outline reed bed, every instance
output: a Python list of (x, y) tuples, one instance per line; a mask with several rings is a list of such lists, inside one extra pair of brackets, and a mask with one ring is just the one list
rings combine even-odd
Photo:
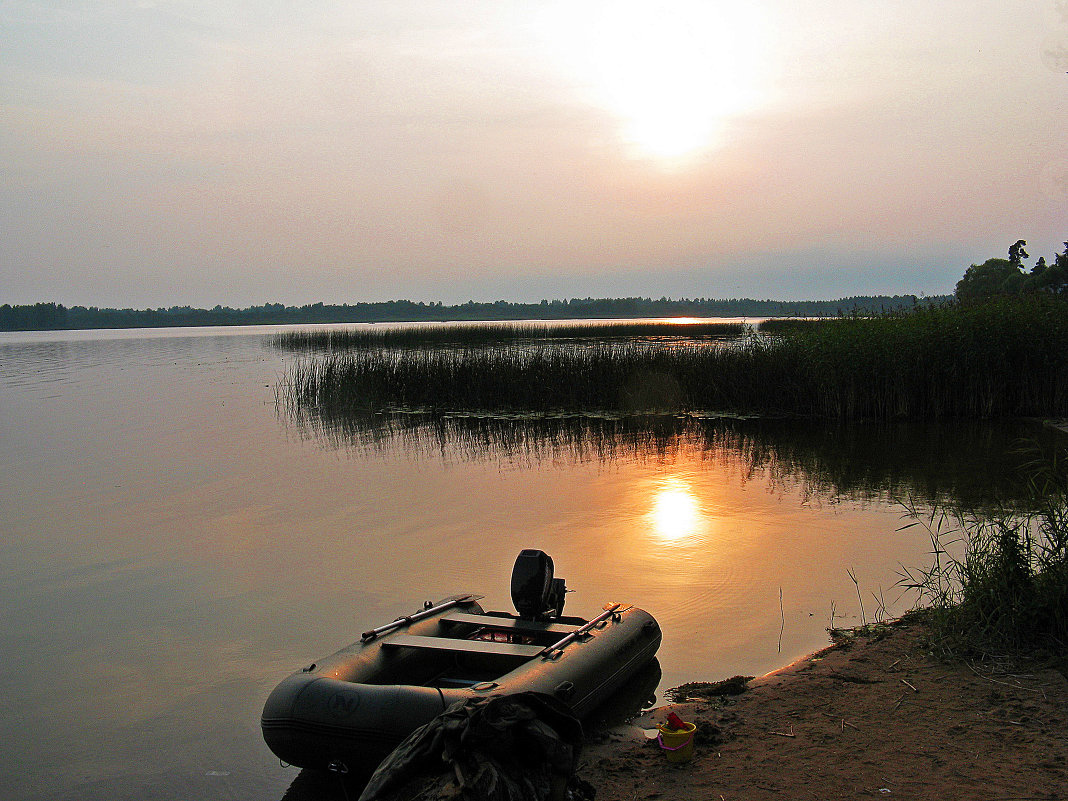
[(930, 308), (869, 318), (837, 318), (783, 330), (773, 336), (747, 336), (716, 347), (694, 342), (587, 341), (581, 344), (548, 341), (439, 347), (334, 349), (300, 361), (291, 370), (284, 390), (287, 400), (305, 408), (344, 410), (415, 409), (529, 412), (717, 412), (838, 419), (925, 419), (1068, 415), (1068, 304), (1061, 298), (1008, 299), (982, 305)]
[[(286, 386), (289, 400), (305, 407), (362, 410), (398, 409), (487, 410), (544, 413), (571, 412), (673, 412), (699, 408), (726, 409), (739, 407), (759, 390), (760, 374), (753, 366), (769, 348), (766, 342), (753, 341), (739, 346), (716, 349), (691, 344), (653, 347), (634, 342), (598, 343), (582, 347), (546, 345), (456, 349), (374, 350), (327, 354), (319, 358), (300, 361), (291, 369)], [(782, 393), (764, 396), (763, 410), (778, 411)]]
[(434, 325), (395, 327), (378, 326), (347, 330), (297, 331), (278, 334), (271, 343), (281, 349), (297, 351), (339, 351), (382, 348), (464, 347), (482, 347), (495, 345), (567, 340), (578, 341), (605, 341), (642, 339), (657, 341), (691, 341), (724, 340), (739, 338), (750, 332), (752, 328), (744, 323), (710, 322), (681, 323), (666, 321), (640, 321), (636, 322), (588, 322), (568, 324), (521, 323)]
[(922, 307), (909, 312), (867, 318), (855, 317), (828, 319), (785, 335), (786, 349), (795, 348), (811, 373), (811, 410), (819, 416), (843, 419), (870, 418), (876, 419), (969, 417), (1062, 416), (1068, 413), (1068, 302), (1057, 297), (1035, 296), (1027, 298), (1006, 298), (969, 306)]
[(757, 326), (757, 330), (762, 333), (773, 334), (779, 334), (793, 332), (810, 328), (821, 323), (825, 318), (772, 318), (761, 321)]

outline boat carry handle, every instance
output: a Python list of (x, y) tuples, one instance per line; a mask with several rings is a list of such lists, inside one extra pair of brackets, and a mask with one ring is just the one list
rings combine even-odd
[(603, 621), (615, 616), (617, 611), (624, 605), (617, 603), (612, 605), (601, 614), (584, 625), (580, 628), (564, 637), (556, 642), (544, 648), (538, 655), (549, 659), (556, 658), (554, 652), (561, 650), (572, 641), (586, 634), (593, 628)]
[(427, 618), (451, 608), (468, 605), (484, 597), (480, 595), (468, 594), (446, 601), (435, 606), (427, 607), (418, 612), (411, 615), (401, 617), (389, 623), (365, 632), (361, 636), (361, 642), (368, 642), (383, 634)]

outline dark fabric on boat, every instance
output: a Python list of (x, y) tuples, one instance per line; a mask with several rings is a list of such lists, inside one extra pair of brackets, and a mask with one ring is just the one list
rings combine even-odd
[(582, 725), (567, 706), (551, 696), (532, 692), (470, 699), (454, 704), (428, 724), (417, 729), (379, 764), (358, 801), (475, 801), (554, 801), (592, 799), (593, 789), (574, 775), (582, 743)]

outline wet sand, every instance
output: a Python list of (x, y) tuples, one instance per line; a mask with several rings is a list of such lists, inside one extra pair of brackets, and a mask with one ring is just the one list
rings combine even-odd
[[(596, 788), (596, 801), (629, 801), (652, 798), (734, 800), (867, 798), (940, 799), (1068, 799), (1068, 680), (1055, 668), (998, 661), (947, 664), (930, 653), (926, 629), (913, 619), (882, 627), (874, 636), (858, 636), (749, 683), (749, 689), (740, 695), (693, 700), (654, 710), (632, 724), (591, 735), (579, 773)], [(694, 757), (688, 764), (671, 764), (646, 733), (672, 711), (698, 725)]]

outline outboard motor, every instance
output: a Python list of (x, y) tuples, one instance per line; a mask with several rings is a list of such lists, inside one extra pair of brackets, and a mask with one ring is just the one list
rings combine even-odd
[(524, 549), (518, 556), (514, 565), (511, 580), (511, 595), (513, 603), (521, 618), (532, 620), (543, 620), (562, 615), (566, 591), (564, 579), (553, 578), (553, 561), (545, 552), (535, 549)]

